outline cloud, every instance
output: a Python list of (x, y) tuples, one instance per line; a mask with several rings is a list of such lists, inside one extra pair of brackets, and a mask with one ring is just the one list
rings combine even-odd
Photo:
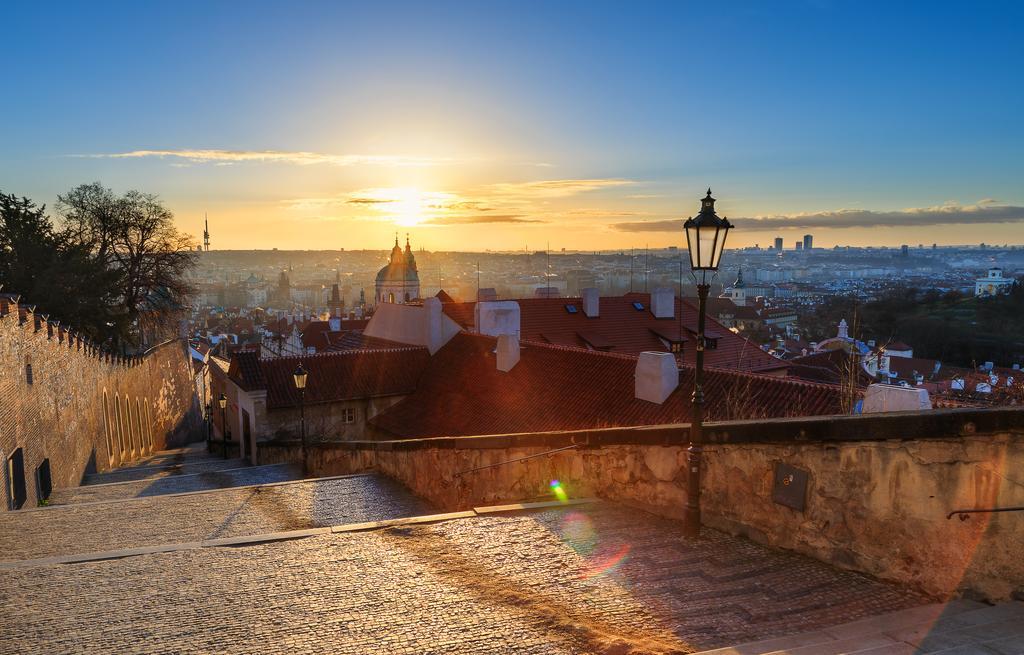
[(346, 204), (363, 205), (372, 205), (396, 202), (396, 199), (390, 198), (378, 198), (354, 197), (345, 201)]
[[(736, 228), (751, 230), (834, 228), (902, 227), (921, 227), (956, 224), (1012, 223), (1024, 222), (1024, 207), (999, 204), (989, 198), (972, 205), (962, 205), (952, 202), (938, 206), (890, 211), (878, 211), (851, 209), (761, 217), (728, 218)], [(612, 224), (614, 230), (626, 232), (667, 232), (680, 230), (684, 218), (664, 220), (625, 222)]]
[(632, 180), (616, 178), (595, 178), (593, 179), (570, 179), (537, 181), (517, 183), (500, 183), (488, 185), (484, 188), (489, 195), (512, 197), (563, 197), (608, 188), (613, 188), (635, 184)]
[(345, 167), (363, 164), (372, 164), (390, 166), (430, 166), (453, 161), (449, 159), (408, 156), (368, 155), (349, 154), (345, 155), (330, 154), (302, 151), (283, 151), (271, 150), (243, 151), (208, 149), (174, 149), (170, 150), (137, 150), (125, 152), (78, 155), (72, 157), (123, 159), (154, 158), (162, 159), (171, 158), (194, 163), (214, 163), (220, 165), (227, 165), (237, 163), (276, 163), (298, 165), (329, 165)]
[(496, 223), (535, 224), (549, 222), (544, 220), (535, 218), (530, 218), (519, 215), (485, 214), (481, 215), (462, 215), (440, 216), (434, 217), (424, 221), (423, 224), (440, 225), (466, 225)]

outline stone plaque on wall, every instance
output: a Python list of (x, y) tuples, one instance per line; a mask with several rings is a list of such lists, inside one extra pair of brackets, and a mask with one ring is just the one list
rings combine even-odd
[(780, 462), (775, 465), (772, 498), (774, 502), (802, 512), (805, 508), (808, 477), (808, 472)]

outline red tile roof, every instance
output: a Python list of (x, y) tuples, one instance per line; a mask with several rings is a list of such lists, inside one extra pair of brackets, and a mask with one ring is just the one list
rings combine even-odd
[(239, 352), (233, 355), (228, 374), (244, 391), (267, 390), (267, 409), (298, 406), (299, 398), (292, 375), (300, 361), (308, 373), (305, 402), (309, 404), (339, 401), (347, 399), (410, 394), (416, 389), (417, 382), (430, 361), (429, 352), (424, 348), (407, 346), (402, 348), (332, 352), (300, 357), (259, 358), (256, 351)]
[[(433, 356), (414, 393), (370, 420), (375, 427), (397, 437), (451, 436), (597, 428), (686, 422), (690, 418), (693, 372), (688, 366), (680, 372), (680, 385), (662, 405), (635, 399), (635, 356), (524, 342), (519, 363), (508, 373), (497, 371), (494, 353), (496, 338), (461, 332)], [(839, 387), (733, 371), (711, 370), (706, 372), (707, 415), (710, 420), (828, 414), (839, 412)]]
[[(650, 293), (631, 293), (621, 296), (600, 298), (599, 317), (587, 317), (582, 310), (582, 300), (578, 298), (530, 298), (517, 300), (520, 307), (522, 339), (583, 348), (598, 348), (593, 341), (598, 341), (611, 352), (635, 355), (645, 351), (670, 351), (662, 339), (672, 336), (688, 342), (683, 349), (683, 363), (695, 364), (695, 349), (697, 325), (697, 309), (693, 300), (675, 298), (674, 318), (658, 319), (650, 312)], [(709, 316), (706, 325), (706, 335), (717, 339), (717, 348), (705, 350), (705, 366), (752, 371), (780, 370), (788, 367), (786, 362), (769, 354), (752, 342), (732, 332)], [(463, 327), (470, 328), (474, 325), (474, 303), (444, 303), (443, 311)], [(578, 311), (569, 314), (565, 305), (574, 305)], [(643, 309), (637, 310), (633, 303), (642, 303)]]

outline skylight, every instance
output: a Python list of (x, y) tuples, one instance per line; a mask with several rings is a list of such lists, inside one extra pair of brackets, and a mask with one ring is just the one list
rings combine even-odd
[(639, 302), (633, 302), (632, 305), (637, 311), (642, 311), (645, 309), (643, 303)]
[(574, 305), (570, 304), (566, 304), (565, 307), (566, 311), (570, 314), (575, 314), (578, 312), (578, 308)]

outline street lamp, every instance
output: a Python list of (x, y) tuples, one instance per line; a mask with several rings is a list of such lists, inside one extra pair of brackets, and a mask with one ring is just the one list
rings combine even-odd
[(212, 448), (212, 427), (213, 423), (211, 402), (205, 403), (204, 419), (208, 452), (210, 452)]
[(308, 476), (308, 465), (306, 445), (306, 429), (304, 415), (304, 394), (306, 386), (308, 374), (300, 362), (293, 375), (295, 386), (299, 392), (300, 416), (300, 428), (303, 470), (303, 477)]
[(700, 474), (702, 456), (703, 388), (703, 365), (705, 345), (705, 329), (706, 307), (710, 286), (709, 280), (717, 272), (728, 232), (733, 227), (726, 218), (717, 216), (714, 207), (715, 200), (709, 188), (698, 215), (684, 222), (691, 267), (697, 279), (698, 303), (698, 329), (696, 353), (694, 390), (692, 399), (693, 409), (687, 458), (688, 471), (687, 482), (687, 503), (684, 516), (684, 534), (688, 537), (699, 537), (701, 524), (700, 509)]
[(225, 415), (225, 411), (227, 404), (227, 396), (222, 392), (219, 396), (217, 402), (221, 410), (222, 418), (223, 457), (227, 460), (227, 450), (228, 446), (227, 443), (228, 439)]

